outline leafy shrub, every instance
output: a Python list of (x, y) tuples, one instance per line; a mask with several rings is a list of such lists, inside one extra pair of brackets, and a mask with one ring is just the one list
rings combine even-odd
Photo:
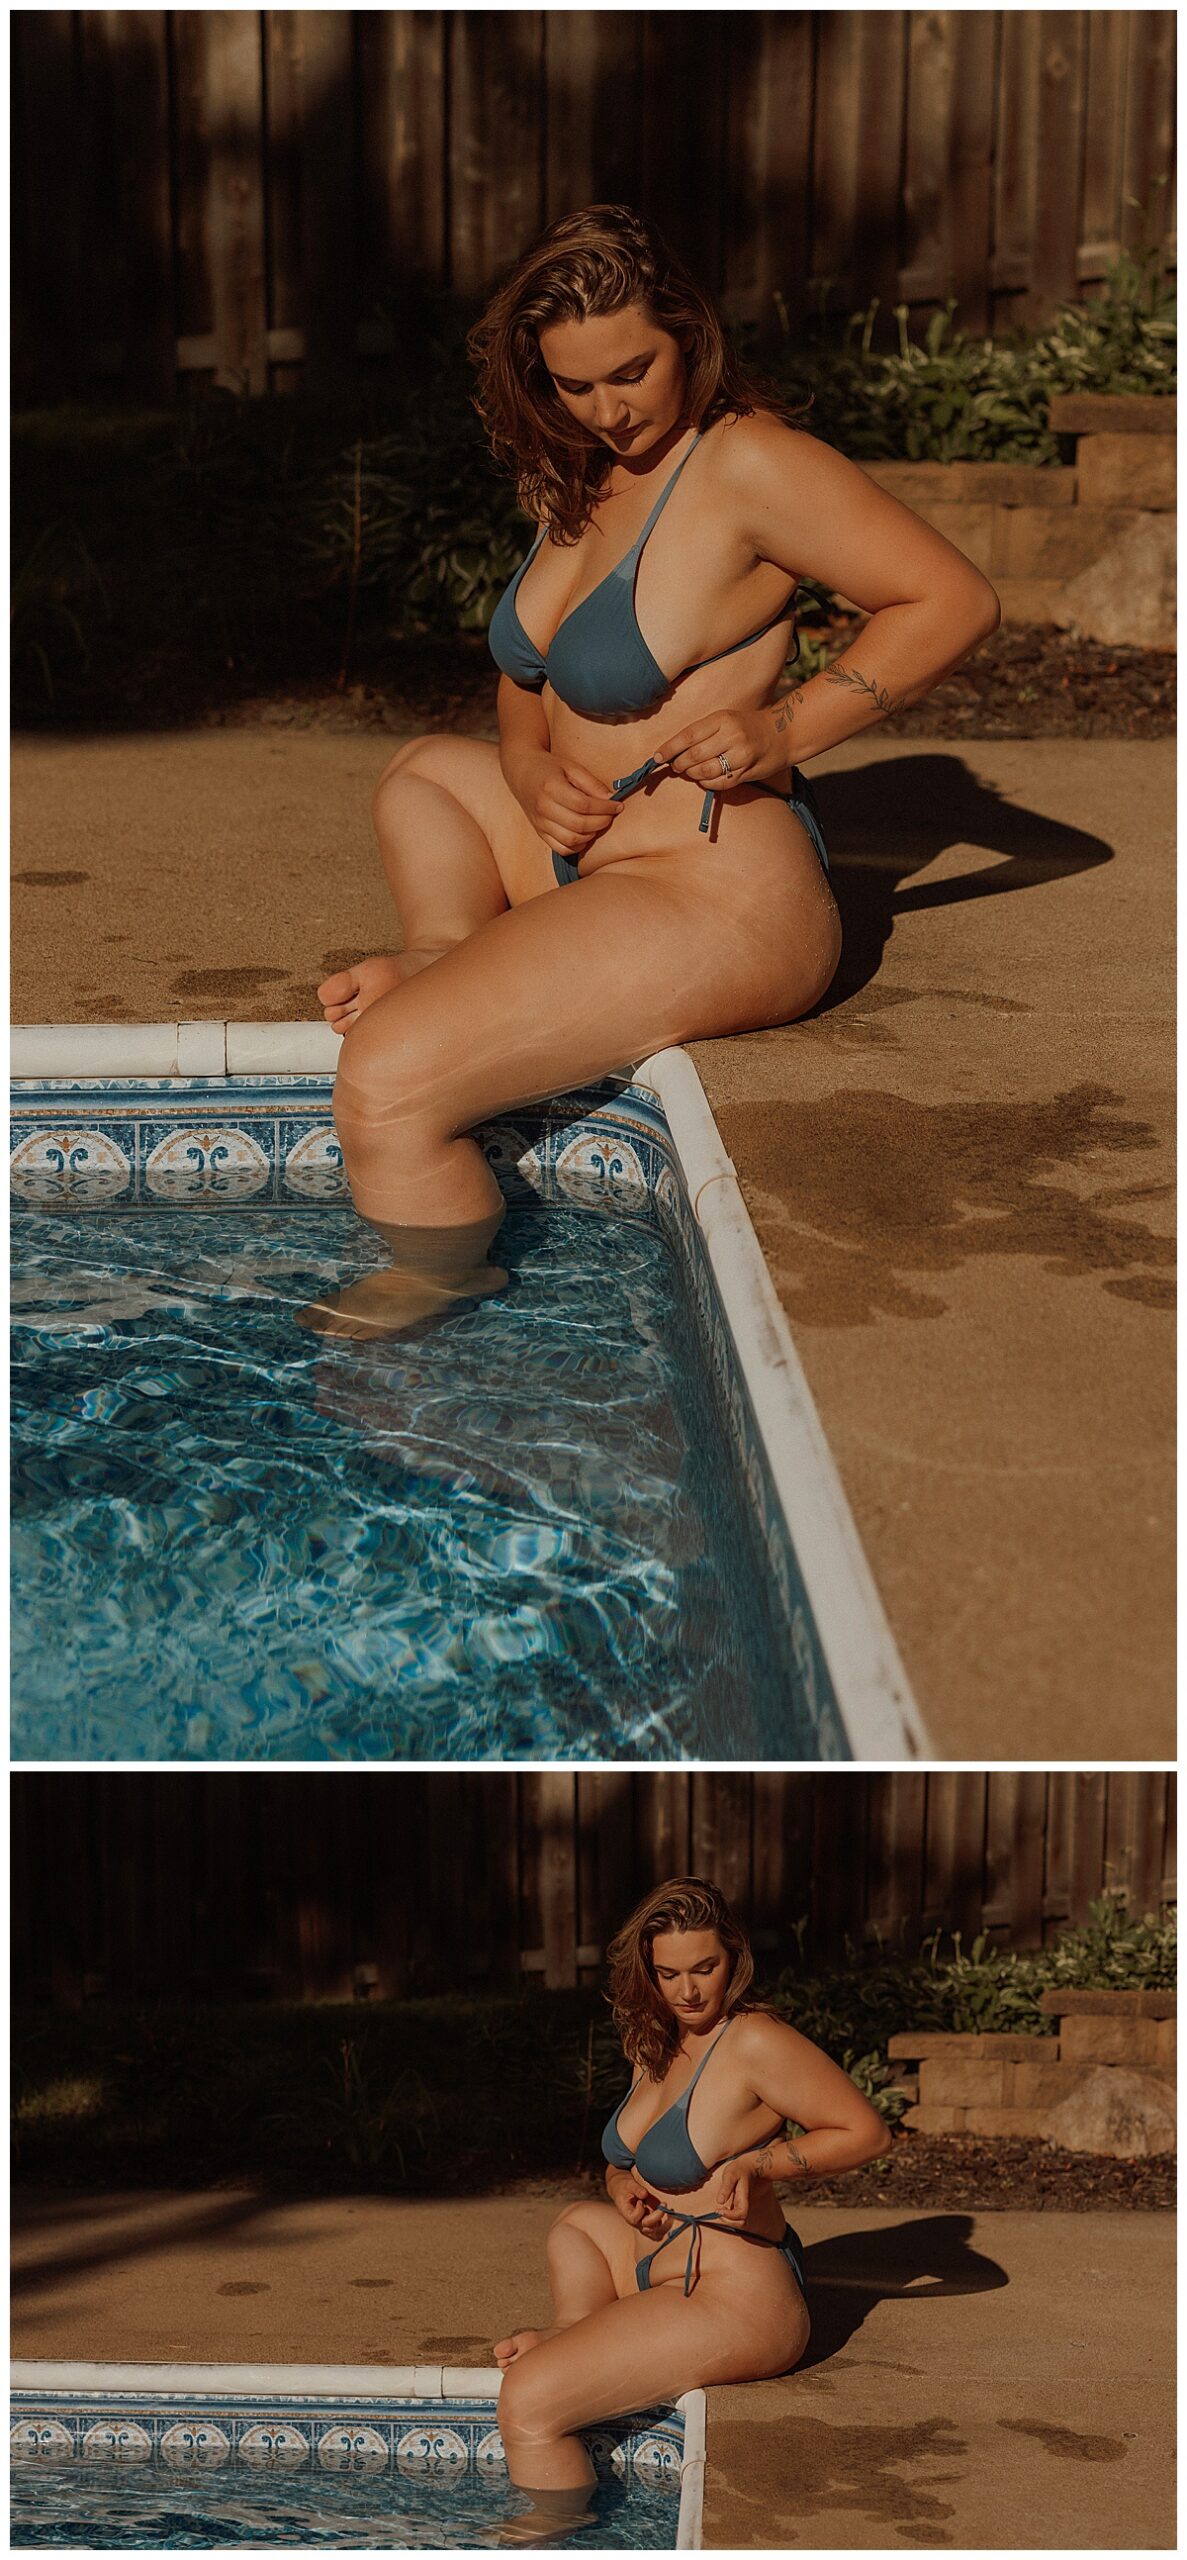
[(1058, 394), (1073, 392), (1171, 394), (1176, 386), (1176, 319), (1174, 284), (1164, 273), (1160, 249), (1121, 255), (1107, 271), (1098, 295), (1061, 304), (1047, 327), (1035, 336), (981, 337), (955, 328), (953, 301), (932, 316), (921, 341), (910, 339), (906, 305), (893, 309), (898, 345), (888, 352), (874, 348), (879, 303), (849, 318), (840, 344), (829, 343), (823, 312), (813, 341), (800, 350), (788, 342), (773, 371), (790, 396), (815, 395), (805, 426), (858, 460), (1059, 462), (1060, 441), (1047, 425), (1048, 403)]

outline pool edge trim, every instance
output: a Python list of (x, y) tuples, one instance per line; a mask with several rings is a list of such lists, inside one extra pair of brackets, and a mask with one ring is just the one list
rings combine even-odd
[[(106, 2391), (217, 2392), (221, 2398), (380, 2397), (438, 2403), (451, 2400), (488, 2401), (495, 2410), (502, 2378), (499, 2368), (416, 2367), (214, 2364), (168, 2365), (40, 2361), (15, 2359), (10, 2366), (10, 2391), (59, 2394)], [(675, 2549), (700, 2551), (702, 2544), (704, 2485), (706, 2457), (706, 2394), (698, 2387), (679, 2396), (674, 2403), (684, 2422)]]
[(906, 1674), (820, 1415), (742, 1193), (736, 1167), (727, 1153), (696, 1066), (684, 1048), (668, 1048), (641, 1062), (635, 1074), (660, 1100), (732, 1335), (773, 1480), (801, 1566), (854, 1760), (862, 1761), (931, 1759), (935, 1751)]

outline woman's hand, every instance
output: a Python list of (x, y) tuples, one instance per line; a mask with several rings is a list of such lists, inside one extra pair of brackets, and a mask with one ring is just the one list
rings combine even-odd
[(620, 806), (585, 768), (570, 758), (561, 758), (546, 750), (532, 750), (516, 760), (510, 780), (514, 794), (538, 835), (552, 848), (578, 858), (608, 829)]
[(725, 2162), (715, 2175), (712, 2188), (712, 2210), (725, 2220), (742, 2229), (748, 2220), (754, 2191), (759, 2182), (753, 2159)]
[(631, 2226), (649, 2236), (662, 2237), (670, 2225), (671, 2218), (641, 2181), (630, 2171), (611, 2168), (607, 2173), (607, 2191), (616, 2209)]
[(657, 760), (666, 763), (672, 772), (690, 780), (705, 790), (725, 792), (743, 782), (789, 782), (790, 753), (776, 726), (776, 711), (769, 708), (750, 711), (724, 711), (704, 716), (673, 735), (656, 750)]

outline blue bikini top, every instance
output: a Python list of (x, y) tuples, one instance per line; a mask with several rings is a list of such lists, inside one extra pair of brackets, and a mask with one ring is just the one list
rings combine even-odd
[[(636, 576), (642, 552), (662, 511), (700, 437), (698, 433), (667, 483), (630, 551), (565, 618), (543, 654), (522, 628), (515, 602), (522, 577), (546, 536), (544, 526), (497, 605), (489, 630), (490, 649), (502, 672), (527, 689), (540, 690), (546, 681), (561, 700), (581, 715), (609, 717), (645, 713), (669, 693), (678, 678), (667, 678), (642, 636), (635, 609)], [(692, 665), (708, 665), (751, 645), (787, 618), (794, 583), (786, 604), (770, 621), (745, 639)]]
[(718, 2047), (730, 2022), (728, 2018), (682, 2095), (644, 2134), (633, 2153), (618, 2130), (618, 2119), (640, 2081), (636, 2079), (605, 2127), (602, 2138), (602, 2153), (611, 2165), (626, 2169), (636, 2166), (645, 2180), (669, 2194), (702, 2187), (712, 2168), (723, 2163), (704, 2164), (687, 2131), (690, 2099), (707, 2062)]

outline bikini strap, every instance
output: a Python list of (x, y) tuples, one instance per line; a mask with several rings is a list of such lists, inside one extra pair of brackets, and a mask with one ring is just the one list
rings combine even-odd
[(702, 439), (701, 431), (697, 431), (691, 444), (662, 491), (631, 551), (610, 575), (620, 574), (628, 562), (635, 564), (687, 462)]

